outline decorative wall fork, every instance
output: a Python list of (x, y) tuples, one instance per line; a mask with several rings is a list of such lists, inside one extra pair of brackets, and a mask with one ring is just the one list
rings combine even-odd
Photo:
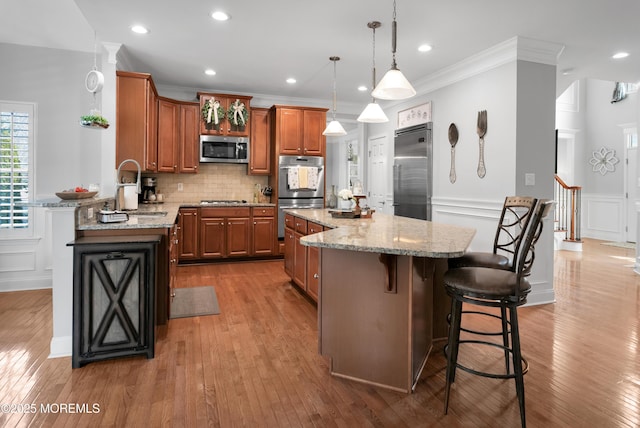
[(486, 173), (484, 158), (484, 137), (487, 131), (487, 110), (483, 110), (478, 112), (477, 125), (477, 133), (479, 136), (479, 160), (478, 164), (477, 173), (480, 178), (484, 177)]

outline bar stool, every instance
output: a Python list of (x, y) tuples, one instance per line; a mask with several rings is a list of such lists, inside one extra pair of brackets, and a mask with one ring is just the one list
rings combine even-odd
[[(507, 196), (504, 202), (494, 240), (493, 252), (467, 252), (461, 257), (449, 259), (448, 264), (449, 269), (464, 267), (484, 267), (508, 270), (514, 270), (515, 266), (513, 262), (521, 243), (533, 210), (536, 205), (537, 199), (532, 197), (524, 196)], [(508, 348), (508, 336), (509, 324), (505, 307), (500, 307), (501, 312), (500, 316), (485, 312), (472, 310), (461, 311), (463, 316), (468, 314), (492, 317), (503, 321), (501, 331), (483, 332), (466, 328), (461, 325), (461, 331), (486, 336), (502, 336), (504, 346)], [(505, 365), (509, 366), (509, 352), (505, 350)], [(451, 317), (451, 312), (447, 319), (450, 325)]]
[[(514, 270), (480, 267), (461, 267), (448, 270), (445, 274), (443, 280), (446, 291), (452, 300), (451, 319), (448, 343), (446, 351), (447, 357), (445, 400), (445, 413), (447, 415), (451, 385), (455, 380), (456, 369), (459, 368), (475, 375), (499, 379), (514, 378), (519, 404), (522, 428), (526, 426), (523, 376), (528, 370), (528, 363), (521, 355), (517, 312), (517, 308), (525, 303), (531, 286), (526, 278), (530, 273), (535, 257), (535, 246), (542, 230), (543, 220), (553, 208), (553, 200), (540, 200), (533, 211), (529, 223), (513, 264)], [(503, 345), (483, 340), (460, 340), (462, 306), (463, 302), (475, 305), (501, 308), (503, 329), (511, 337), (510, 346), (508, 338)], [(482, 372), (462, 365), (457, 362), (460, 344), (475, 344), (493, 346), (504, 350), (512, 359), (514, 369), (512, 373), (507, 362), (506, 374)]]
[(529, 220), (531, 212), (535, 206), (537, 199), (532, 197), (514, 196), (509, 196), (505, 198), (496, 233), (492, 253), (486, 252), (469, 252), (458, 258), (453, 258), (449, 260), (449, 268), (465, 267), (492, 267), (500, 269), (504, 269), (513, 270), (513, 259), (519, 247), (521, 240)]

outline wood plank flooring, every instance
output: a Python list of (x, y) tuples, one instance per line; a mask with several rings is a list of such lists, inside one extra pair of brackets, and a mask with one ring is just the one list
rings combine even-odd
[[(316, 308), (291, 285), (283, 271), (282, 260), (179, 267), (179, 286), (215, 286), (221, 311), (220, 315), (171, 320), (159, 333), (154, 360), (136, 357), (89, 364), (81, 369), (71, 370), (71, 358), (47, 359), (51, 334), (51, 290), (0, 293), (0, 401), (15, 407), (0, 406), (0, 426), (93, 427), (237, 427), (519, 427), (519, 415), (514, 382), (481, 378), (459, 371), (451, 394), (449, 414), (443, 415), (445, 361), (441, 341), (433, 351), (414, 394), (404, 395), (329, 376), (329, 362), (317, 354)], [(635, 427), (640, 425), (640, 370), (639, 347), (640, 276), (632, 272), (634, 250), (601, 245), (601, 241), (585, 240), (583, 253), (557, 252), (555, 258), (555, 304), (521, 308), (519, 312), (523, 352), (532, 366), (525, 378), (527, 420), (529, 427)], [(501, 366), (500, 356), (481, 350), (462, 354), (467, 363), (483, 369)], [(69, 413), (66, 402), (85, 407), (84, 412)], [(476, 327), (489, 328), (484, 319), (467, 319)], [(19, 404), (27, 407), (27, 412), (17, 412)]]

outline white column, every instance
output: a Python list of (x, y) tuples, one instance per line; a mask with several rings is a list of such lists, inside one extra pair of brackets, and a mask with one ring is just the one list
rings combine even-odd
[(53, 336), (51, 340), (49, 358), (53, 358), (71, 356), (72, 351), (73, 315), (73, 248), (66, 245), (75, 239), (75, 207), (65, 207), (63, 208), (50, 208), (52, 215), (52, 301), (53, 323)]

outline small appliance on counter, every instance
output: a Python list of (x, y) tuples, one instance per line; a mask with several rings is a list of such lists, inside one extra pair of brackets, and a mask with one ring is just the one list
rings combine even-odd
[(97, 221), (101, 223), (111, 223), (124, 222), (128, 221), (129, 217), (127, 213), (122, 211), (110, 210), (107, 203), (105, 203), (104, 207), (98, 212), (97, 217)]
[(157, 202), (156, 187), (157, 189), (157, 178), (153, 177), (142, 177), (142, 192), (140, 195), (140, 202), (145, 203), (150, 203)]

